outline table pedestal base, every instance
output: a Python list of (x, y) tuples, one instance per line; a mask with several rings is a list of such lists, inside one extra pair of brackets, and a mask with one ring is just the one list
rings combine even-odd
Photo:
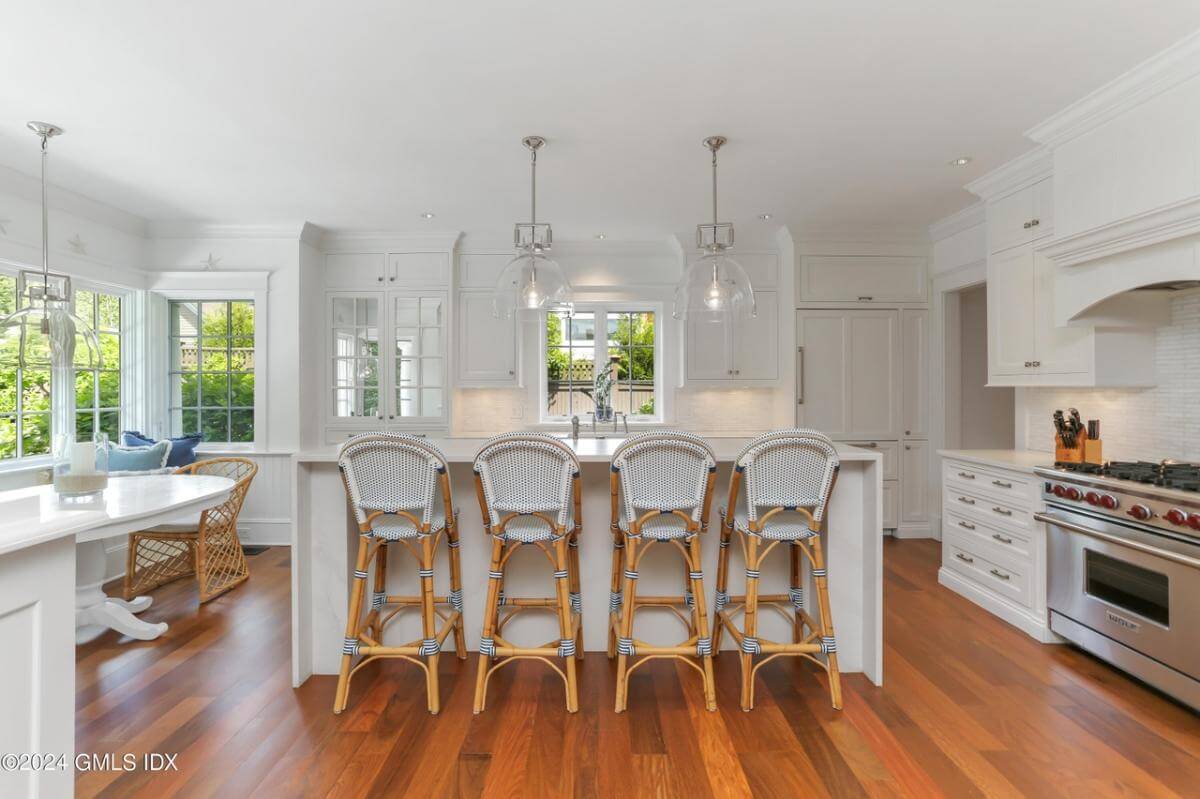
[(104, 594), (102, 588), (106, 567), (106, 555), (102, 539), (76, 544), (76, 644), (82, 644), (94, 639), (109, 629), (139, 640), (154, 640), (168, 629), (167, 623), (150, 623), (140, 620), (134, 615), (148, 609), (154, 601), (150, 596), (141, 596), (129, 601), (109, 597)]

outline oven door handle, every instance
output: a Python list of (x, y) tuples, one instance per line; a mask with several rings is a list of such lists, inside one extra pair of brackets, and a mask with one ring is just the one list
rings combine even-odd
[(1057, 526), (1067, 530), (1107, 542), (1139, 551), (1193, 568), (1200, 569), (1200, 559), (1191, 557), (1116, 536), (1100, 532), (1090, 528), (1073, 523), (1051, 514), (1041, 513), (1034, 513), (1033, 518), (1038, 521)]

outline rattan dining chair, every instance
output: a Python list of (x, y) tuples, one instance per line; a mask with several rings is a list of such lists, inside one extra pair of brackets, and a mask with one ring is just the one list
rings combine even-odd
[[(741, 652), (741, 709), (752, 710), (754, 702), (754, 676), (760, 667), (780, 656), (798, 656), (813, 661), (827, 672), (833, 708), (843, 707), (836, 644), (828, 594), (827, 575), (820, 534), (824, 531), (824, 519), (839, 469), (839, 457), (831, 440), (819, 432), (799, 428), (768, 433), (752, 441), (738, 456), (731, 479), (728, 505), (723, 509), (715, 607), (717, 625), (713, 642), (719, 648), (722, 630), (727, 630), (736, 641)], [(788, 594), (759, 595), (760, 568), (767, 555), (782, 542), (790, 549), (790, 584)], [(787, 618), (792, 626), (792, 643), (777, 642), (758, 637), (758, 613), (761, 606), (771, 607)], [(729, 565), (729, 543), (736, 530), (745, 558), (746, 589), (743, 596), (726, 595)], [(808, 561), (817, 597), (818, 620), (804, 608), (803, 561)], [(733, 620), (743, 614), (743, 629), (739, 630)], [(755, 663), (755, 655), (767, 655)]]
[[(672, 431), (643, 433), (627, 439), (612, 455), (610, 481), (613, 544), (608, 655), (618, 659), (615, 711), (626, 710), (630, 674), (644, 663), (657, 658), (678, 658), (697, 670), (702, 677), (706, 708), (716, 710), (712, 660), (713, 648), (705, 602), (699, 534), (706, 529), (715, 480), (716, 458), (710, 446), (701, 437)], [(670, 543), (684, 559), (684, 594), (677, 596), (637, 596), (639, 565), (654, 544)], [(668, 607), (686, 626), (690, 637), (676, 645), (659, 646), (633, 638), (634, 613), (641, 607)]]
[(123, 588), (124, 599), (129, 600), (174, 580), (193, 575), (197, 577), (200, 603), (206, 603), (249, 579), (249, 568), (237, 533), (237, 522), (243, 502), (258, 469), (254, 462), (246, 458), (222, 457), (197, 461), (176, 470), (176, 475), (211, 475), (229, 478), (235, 483), (227, 499), (218, 505), (203, 511), (195, 523), (165, 524), (129, 534), (127, 562)]
[[(581, 492), (579, 463), (573, 451), (561, 441), (549, 435), (533, 433), (509, 433), (488, 440), (476, 456), (474, 466), (477, 494), (486, 532), (491, 536), (492, 549), (474, 702), (475, 713), (485, 710), (488, 682), (496, 670), (518, 659), (540, 659), (556, 671), (565, 683), (568, 712), (578, 711), (576, 659), (582, 659), (582, 608), (579, 578), (578, 536), (581, 531)], [(512, 555), (523, 546), (532, 545), (546, 555), (554, 570), (556, 597), (511, 597), (504, 594), (504, 569)], [(557, 615), (559, 637), (540, 646), (524, 647), (501, 637), (505, 627), (516, 615), (530, 609), (550, 610)], [(551, 658), (563, 658), (562, 668)]]
[[(458, 530), (445, 455), (422, 438), (394, 433), (361, 434), (348, 440), (340, 450), (338, 460), (349, 504), (357, 520), (360, 533), (333, 712), (339, 713), (346, 709), (352, 676), (365, 665), (380, 658), (402, 659), (420, 666), (425, 671), (428, 712), (439, 713), (438, 658), (447, 637), (453, 632), (457, 657), (465, 660)], [(400, 543), (417, 561), (420, 587), (418, 595), (392, 595), (387, 592), (388, 551), (391, 543)], [(421, 611), (422, 637), (403, 644), (390, 645), (383, 643), (384, 628), (403, 610), (416, 608)], [(450, 594), (434, 595), (434, 563), (437, 547), (444, 538), (449, 550)], [(374, 565), (373, 592), (369, 610), (363, 614), (370, 565)]]

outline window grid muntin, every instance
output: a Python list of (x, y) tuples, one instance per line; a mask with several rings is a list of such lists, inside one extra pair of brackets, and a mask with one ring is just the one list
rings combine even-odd
[[(246, 443), (254, 441), (256, 423), (253, 396), (257, 381), (256, 369), (233, 370), (233, 309), (236, 304), (250, 306), (254, 328), (258, 327), (255, 303), (251, 300), (170, 300), (168, 312), (170, 356), (172, 361), (177, 357), (181, 340), (194, 338), (196, 342), (196, 367), (194, 371), (174, 368), (174, 363), (169, 364), (168, 387), (173, 399), (175, 380), (180, 379), (180, 404), (168, 403), (169, 424), (173, 435), (182, 435), (200, 432), (205, 442), (216, 441), (203, 436), (205, 413), (225, 413), (225, 438), (217, 443)], [(204, 404), (204, 375), (225, 375), (226, 401), (225, 406)], [(204, 370), (205, 339), (225, 339), (225, 370)], [(224, 305), (225, 331), (224, 336), (204, 335), (205, 305)], [(233, 405), (233, 375), (250, 375), (252, 396), (250, 405)], [(196, 336), (182, 335), (177, 328), (177, 308), (193, 304), (196, 309)], [(232, 440), (234, 413), (249, 416), (249, 437)], [(196, 405), (183, 405), (183, 377), (195, 375)], [(255, 331), (251, 331), (236, 337), (251, 339), (251, 347), (235, 348), (241, 351), (249, 350), (252, 366), (256, 363)], [(185, 430), (183, 423), (184, 414), (195, 413), (195, 430)]]

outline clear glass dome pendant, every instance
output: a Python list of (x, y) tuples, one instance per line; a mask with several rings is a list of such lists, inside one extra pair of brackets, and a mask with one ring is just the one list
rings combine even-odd
[(723, 136), (712, 136), (704, 140), (704, 146), (712, 152), (713, 223), (697, 225), (697, 246), (702, 253), (700, 257), (689, 264), (675, 288), (673, 308), (673, 316), (678, 319), (690, 319), (713, 323), (721, 323), (735, 318), (756, 316), (755, 298), (750, 279), (741, 265), (726, 252), (734, 243), (733, 224), (717, 222), (717, 151), (727, 142)]
[(527, 136), (521, 142), (531, 151), (531, 214), (529, 223), (516, 223), (514, 230), (515, 257), (507, 263), (498, 280), (493, 295), (493, 312), (497, 317), (510, 318), (518, 312), (570, 309), (573, 298), (572, 288), (561, 266), (547, 255), (552, 245), (552, 231), (549, 223), (538, 223), (536, 219), (536, 175), (537, 153), (547, 143), (543, 137)]

